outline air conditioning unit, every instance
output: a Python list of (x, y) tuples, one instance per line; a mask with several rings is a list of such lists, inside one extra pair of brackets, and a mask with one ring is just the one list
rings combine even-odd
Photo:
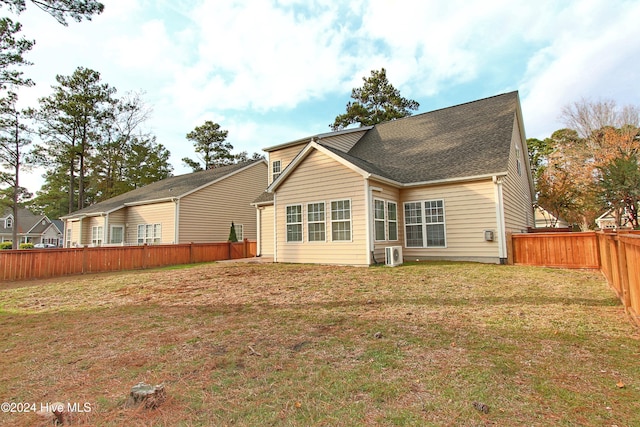
[(402, 250), (402, 246), (392, 246), (390, 247), (385, 247), (385, 265), (390, 266), (394, 266), (401, 265), (403, 262)]

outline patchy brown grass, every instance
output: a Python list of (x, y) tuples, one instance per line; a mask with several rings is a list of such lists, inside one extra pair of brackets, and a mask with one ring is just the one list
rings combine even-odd
[[(640, 425), (640, 336), (599, 273), (590, 272), (458, 263), (425, 263), (392, 268), (360, 268), (294, 265), (218, 264), (176, 269), (78, 277), (0, 286), (0, 402), (45, 402), (89, 403), (91, 411), (72, 415), (71, 425), (242, 425), (348, 426), (353, 425), (564, 425), (623, 426)], [(165, 384), (167, 399), (157, 409), (125, 408), (128, 391), (137, 383)], [(2, 413), (0, 424), (30, 426), (46, 424), (34, 413)], [(479, 412), (480, 403), (488, 406), (489, 413)]]

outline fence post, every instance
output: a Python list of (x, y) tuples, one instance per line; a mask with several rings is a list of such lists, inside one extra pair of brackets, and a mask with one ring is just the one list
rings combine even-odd
[(514, 263), (514, 249), (513, 236), (513, 232), (510, 231), (506, 233), (507, 258), (507, 264), (509, 265), (513, 265)]
[(147, 243), (145, 243), (143, 244), (142, 253), (142, 269), (146, 269), (147, 267)]
[(190, 242), (189, 245), (189, 263), (192, 264), (194, 263), (193, 243), (194, 242)]
[(618, 266), (617, 266), (621, 283), (620, 284), (622, 292), (621, 299), (624, 305), (626, 313), (629, 313), (629, 308), (631, 305), (630, 289), (629, 288), (629, 274), (627, 265), (626, 246), (624, 242), (621, 239), (622, 235), (618, 234), (617, 244), (618, 262)]
[(82, 254), (83, 254), (82, 269), (82, 274), (84, 274), (87, 272), (88, 266), (88, 246), (84, 244)]
[(243, 248), (243, 258), (247, 258), (248, 256), (248, 240), (246, 237), (243, 242), (244, 243)]

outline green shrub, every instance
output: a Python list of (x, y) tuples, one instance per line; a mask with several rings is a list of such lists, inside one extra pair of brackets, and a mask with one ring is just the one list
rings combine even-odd
[(12, 249), (12, 242), (8, 241), (7, 241), (0, 243), (0, 250)]
[(33, 249), (34, 247), (33, 243), (22, 243), (19, 245), (19, 249)]

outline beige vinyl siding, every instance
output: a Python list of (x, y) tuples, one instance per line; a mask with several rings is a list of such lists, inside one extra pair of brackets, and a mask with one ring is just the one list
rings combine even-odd
[(335, 135), (320, 139), (318, 142), (324, 145), (332, 147), (342, 151), (347, 152), (360, 140), (367, 130), (361, 130), (363, 131), (355, 132), (357, 131), (341, 134)]
[[(517, 119), (514, 118), (513, 136), (508, 168), (508, 172), (503, 185), (504, 214), (505, 220), (505, 231), (519, 232), (534, 226), (533, 211), (533, 196), (530, 189), (528, 178), (527, 158), (528, 154), (525, 141), (521, 141), (519, 125)], [(516, 150), (516, 144), (519, 148), (521, 168), (521, 175), (517, 173)]]
[(402, 202), (400, 200), (400, 190), (389, 185), (374, 181), (370, 181), (370, 186), (373, 188), (379, 188), (383, 191), (372, 191), (371, 204), (371, 215), (372, 227), (374, 227), (374, 216), (373, 211), (375, 204), (374, 199), (395, 202), (397, 206), (398, 240), (392, 241), (375, 241), (375, 236), (373, 230), (371, 235), (374, 242), (374, 257), (377, 262), (384, 262), (385, 254), (385, 247), (390, 246), (403, 246), (404, 238), (404, 227), (402, 226), (403, 210)]
[(138, 225), (145, 224), (161, 224), (162, 228), (162, 235), (161, 244), (170, 244), (174, 243), (175, 227), (175, 203), (171, 201), (165, 202), (128, 207), (127, 216), (127, 222), (128, 226), (125, 228), (126, 244), (137, 244), (137, 231)]
[(250, 240), (255, 240), (257, 236), (256, 209), (251, 204), (264, 190), (267, 185), (267, 167), (264, 162), (260, 162), (182, 198), (179, 203), (179, 243), (187, 243), (224, 242), (228, 240), (231, 223), (242, 224), (244, 237)]
[(283, 148), (269, 153), (268, 180), (269, 178), (268, 184), (272, 183), (272, 162), (279, 160), (281, 163), (281, 174), (288, 165), (289, 165), (302, 149), (306, 146), (307, 142), (299, 144)]
[(92, 245), (92, 228), (99, 226), (103, 227), (103, 235), (102, 244), (105, 245), (105, 234), (106, 236), (105, 228), (105, 217), (100, 216), (98, 217), (90, 217), (83, 219), (82, 224), (82, 234), (81, 243), (84, 245)]
[(71, 247), (81, 246), (82, 242), (80, 241), (82, 221), (75, 221), (65, 220), (65, 248), (66, 246), (66, 236), (67, 230), (71, 229), (71, 236), (70, 241)]
[(261, 223), (260, 256), (273, 257), (274, 253), (274, 208), (273, 204), (268, 206), (265, 206), (258, 209), (259, 220)]
[[(495, 200), (494, 185), (491, 180), (453, 184), (431, 187), (410, 188), (401, 190), (401, 202), (399, 206), (399, 226), (404, 230), (404, 202), (412, 202), (444, 199), (446, 244), (446, 248), (408, 248), (403, 244), (403, 255), (406, 260), (423, 259), (462, 259), (491, 262), (497, 262), (499, 256), (497, 234), (496, 205)], [(488, 242), (484, 240), (484, 230), (492, 230), (494, 234), (494, 241)]]
[[(126, 214), (126, 208), (120, 209), (114, 212), (109, 214), (108, 219), (109, 225), (107, 230), (105, 230), (105, 244), (109, 244), (111, 240), (111, 226), (115, 225), (118, 226), (126, 226)], [(126, 233), (126, 227), (125, 228)]]
[[(369, 258), (367, 246), (364, 181), (362, 176), (324, 154), (313, 150), (296, 168), (278, 188), (276, 192), (277, 226), (277, 262), (364, 265), (369, 265)], [(351, 241), (331, 242), (331, 202), (346, 199), (351, 200)], [(325, 202), (325, 224), (326, 242), (309, 242), (307, 226), (307, 203)], [(286, 242), (286, 205), (301, 204), (303, 209), (303, 243)]]

